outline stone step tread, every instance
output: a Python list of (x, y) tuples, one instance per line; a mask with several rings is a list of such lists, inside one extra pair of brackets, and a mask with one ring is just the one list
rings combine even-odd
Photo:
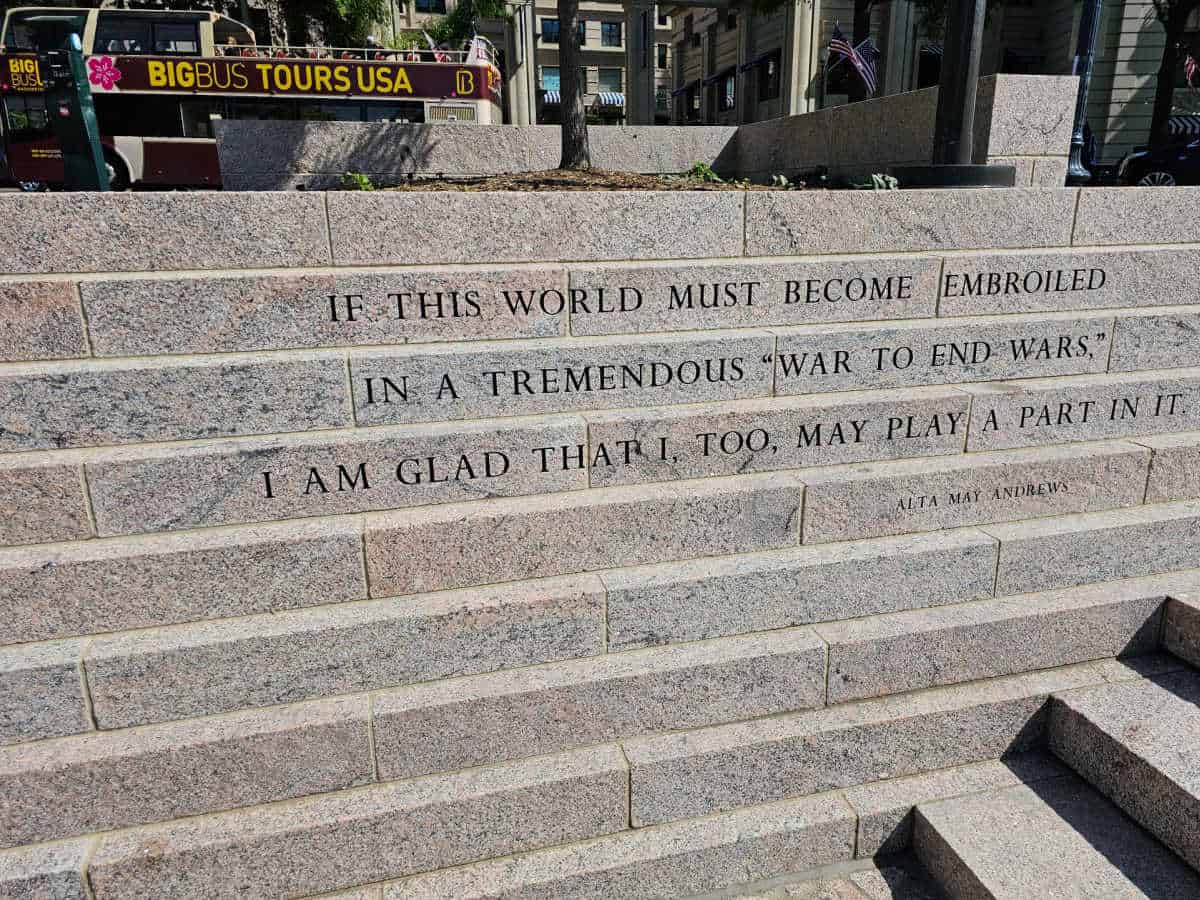
[(1180, 900), (1200, 896), (1200, 876), (1081, 779), (1069, 776), (921, 805), (917, 807), (913, 838), (915, 852), (931, 875), (952, 897), (988, 897), (997, 900), (1028, 900), (1035, 897), (1076, 898), (1146, 898), (1150, 900)]
[(688, 900), (946, 900), (944, 893), (915, 858), (906, 855), (902, 857), (892, 856), (883, 861), (866, 865), (856, 864), (850, 868), (833, 866), (823, 876), (813, 877), (804, 876), (775, 879), (766, 884), (706, 895)]
[(1050, 745), (1054, 752), (1110, 799), (1193, 866), (1200, 869), (1200, 837), (1195, 826), (1200, 817), (1200, 705), (1200, 674), (1191, 669), (1145, 679), (1064, 692), (1054, 697), (1051, 715)]

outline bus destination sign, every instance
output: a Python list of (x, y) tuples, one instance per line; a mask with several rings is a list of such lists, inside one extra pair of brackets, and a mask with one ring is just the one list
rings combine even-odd
[[(215, 58), (191, 58), (120, 55), (88, 56), (87, 65), (91, 91), (98, 93), (154, 93), (239, 94), (326, 97), (430, 97), (499, 101), (500, 90), (499, 73), (489, 66), (457, 66), (444, 63), (255, 57)], [(3, 70), (11, 90), (22, 92), (42, 91), (35, 56), (8, 56)]]

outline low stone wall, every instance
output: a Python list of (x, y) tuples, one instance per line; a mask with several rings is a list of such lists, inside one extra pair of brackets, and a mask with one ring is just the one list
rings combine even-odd
[[(739, 127), (737, 169), (742, 176), (761, 181), (776, 173), (790, 173), (826, 166), (835, 175), (855, 177), (886, 171), (892, 166), (930, 163), (939, 88), (932, 88)], [(1074, 76), (1038, 76), (1000, 75), (981, 78), (977, 95), (975, 129), (975, 161), (1015, 165), (1018, 186), (1064, 186), (1078, 82)]]
[[(557, 126), (499, 126), (296, 122), (223, 121), (215, 126), (223, 184), (226, 189), (283, 190), (294, 188), (321, 189), (340, 185), (343, 172), (367, 173), (377, 184), (395, 184), (406, 176), (487, 175), (553, 169), (559, 164), (561, 132)], [(735, 127), (593, 126), (588, 129), (593, 162), (598, 168), (652, 174), (671, 174), (685, 171), (698, 161), (730, 173), (736, 165)]]
[[(593, 162), (600, 169), (674, 175), (702, 161), (724, 175), (761, 181), (825, 166), (836, 176), (860, 177), (898, 165), (930, 162), (938, 89), (934, 88), (737, 127), (715, 126), (597, 126), (589, 128)], [(339, 185), (344, 171), (362, 172), (381, 184), (395, 183), (408, 175), (486, 175), (550, 169), (558, 165), (560, 134), (558, 126), (493, 126), (229, 121), (216, 123), (222, 177), (226, 189), (279, 190), (294, 188), (321, 189)], [(999, 75), (981, 79), (978, 91), (975, 146), (977, 161), (1016, 165), (1018, 186), (1062, 186), (1065, 182), (1077, 83), (1074, 77)]]
[(1195, 286), (1197, 189), (1023, 189), (990, 191), (631, 193), (237, 193), (0, 195), (0, 814), (0, 895), (123, 898), (299, 898), (368, 884), (370, 896), (684, 897), (908, 846), (913, 804), (1013, 781), (997, 760), (1043, 741), (1049, 695), (1136, 676), (1113, 657), (1195, 645), (1194, 626), (1163, 625), (1165, 599), (1200, 585), (1200, 305)]

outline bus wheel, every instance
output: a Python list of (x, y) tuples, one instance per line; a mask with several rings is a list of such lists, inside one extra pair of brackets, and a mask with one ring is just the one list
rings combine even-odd
[(17, 183), (20, 191), (32, 193), (37, 192), (44, 192), (49, 191), (49, 184), (43, 181), (20, 181)]
[(106, 151), (103, 156), (108, 169), (110, 191), (126, 191), (130, 189), (131, 185), (128, 169), (120, 158), (114, 154)]

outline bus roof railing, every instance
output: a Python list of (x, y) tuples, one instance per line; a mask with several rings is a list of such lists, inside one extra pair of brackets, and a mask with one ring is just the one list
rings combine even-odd
[(404, 49), (395, 49), (387, 47), (331, 47), (312, 45), (221, 44), (215, 48), (219, 55), (265, 58), (389, 61), (440, 63), (463, 65), (495, 65), (494, 53), (489, 45), (481, 41), (464, 50), (449, 50), (413, 47)]

